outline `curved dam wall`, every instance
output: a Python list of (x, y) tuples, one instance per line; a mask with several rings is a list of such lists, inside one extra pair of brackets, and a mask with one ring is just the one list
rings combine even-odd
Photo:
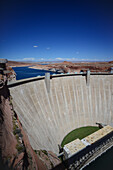
[(97, 122), (99, 122), (113, 126), (113, 75), (90, 75), (90, 82), (88, 87), (86, 81), (86, 76), (78, 75), (76, 76), (65, 76), (53, 77), (50, 81), (50, 90), (48, 93), (44, 79), (37, 80), (26, 83), (24, 80), (17, 85), (14, 84), (10, 89), (10, 92), (13, 98), (13, 105), (16, 112), (24, 128), (28, 135), (30, 142), (32, 146), (35, 150), (41, 149), (50, 150), (58, 154), (58, 144), (60, 144), (67, 133), (68, 133), (74, 129), (82, 126), (93, 125)]

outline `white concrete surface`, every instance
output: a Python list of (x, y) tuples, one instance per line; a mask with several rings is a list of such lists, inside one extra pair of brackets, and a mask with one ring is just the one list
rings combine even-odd
[(20, 85), (10, 88), (10, 91), (13, 98), (13, 102), (14, 108), (24, 128), (28, 135), (31, 144), (34, 149), (43, 149), (50, 150), (58, 154), (58, 144), (61, 144), (61, 142), (67, 133), (71, 131), (76, 128), (89, 125), (95, 125), (96, 122), (99, 122), (113, 126), (113, 75), (90, 75), (90, 83), (88, 87), (86, 84), (86, 76), (75, 76), (59, 77), (50, 79), (50, 91), (48, 94), (46, 87), (44, 79), (35, 81)]

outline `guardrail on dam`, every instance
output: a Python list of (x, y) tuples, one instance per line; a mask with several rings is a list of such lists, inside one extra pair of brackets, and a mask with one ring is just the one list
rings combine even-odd
[(96, 122), (101, 122), (113, 126), (113, 74), (100, 74), (92, 73), (90, 76), (90, 81), (87, 86), (86, 79), (86, 74), (64, 74), (52, 76), (50, 78), (50, 89), (48, 93), (47, 88), (44, 77), (39, 77), (22, 80), (18, 81), (15, 83), (9, 85), (11, 95), (13, 98), (13, 105), (16, 112), (24, 128), (27, 133), (32, 147), (36, 150), (41, 149), (50, 150), (58, 154), (58, 143), (59, 145), (67, 133), (68, 133), (74, 129), (82, 126), (95, 125)]

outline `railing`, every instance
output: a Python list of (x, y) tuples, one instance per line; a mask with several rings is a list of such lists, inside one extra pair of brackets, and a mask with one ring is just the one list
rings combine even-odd
[[(12, 83), (9, 83), (8, 86), (9, 88), (24, 84), (31, 82), (40, 80), (45, 79), (45, 76), (39, 76), (41, 77), (36, 77), (24, 79), (18, 80)], [(63, 77), (76, 76), (85, 76), (88, 74), (86, 73), (77, 73), (79, 74), (73, 73), (68, 73), (70, 74), (64, 73), (66, 74), (62, 74), (50, 75), (50, 79), (55, 78)], [(113, 73), (103, 73), (105, 72), (101, 73), (98, 73), (90, 72), (90, 75), (113, 75)]]

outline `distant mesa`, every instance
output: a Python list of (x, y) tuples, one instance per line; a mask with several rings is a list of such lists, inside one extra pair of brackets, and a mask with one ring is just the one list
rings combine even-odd
[(108, 62), (112, 64), (113, 64), (113, 61)]

